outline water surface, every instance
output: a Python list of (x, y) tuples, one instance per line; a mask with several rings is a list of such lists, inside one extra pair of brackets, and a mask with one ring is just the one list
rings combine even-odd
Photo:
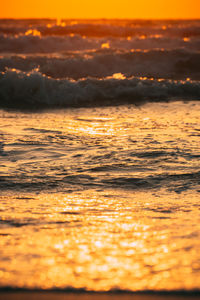
[(66, 289), (70, 288), (77, 289), (81, 288), (92, 291), (107, 291), (115, 289), (132, 291), (189, 290), (199, 289), (200, 279), (200, 230), (199, 177), (200, 173), (199, 162), (200, 153), (199, 148), (200, 127), (199, 122), (200, 102), (173, 102), (171, 103), (151, 103), (139, 107), (127, 106), (58, 110), (34, 113), (0, 111), (0, 130), (1, 134), (0, 163), (1, 210), (0, 223), (0, 287), (10, 287), (38, 289), (46, 289), (53, 288)]

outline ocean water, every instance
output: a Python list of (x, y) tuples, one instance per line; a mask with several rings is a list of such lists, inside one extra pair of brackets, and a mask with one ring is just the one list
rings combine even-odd
[(200, 20), (153, 21), (137, 20), (46, 20), (0, 20), (0, 288), (49, 289), (99, 291), (119, 290), (124, 291), (199, 291), (200, 283), (200, 85)]

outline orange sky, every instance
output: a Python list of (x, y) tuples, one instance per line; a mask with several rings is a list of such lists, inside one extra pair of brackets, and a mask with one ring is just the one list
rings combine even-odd
[(54, 18), (200, 18), (200, 0), (69, 0), (14, 0), (0, 0), (0, 18), (39, 18), (43, 17)]

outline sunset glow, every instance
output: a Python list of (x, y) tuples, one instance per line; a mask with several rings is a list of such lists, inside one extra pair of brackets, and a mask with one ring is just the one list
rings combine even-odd
[[(183, 141), (188, 152), (199, 148), (199, 136), (193, 136), (193, 149), (187, 136), (193, 132), (199, 118), (200, 105), (193, 107), (194, 103), (189, 105), (173, 103), (168, 110), (168, 104), (157, 104), (148, 104), (140, 108), (129, 107), (113, 108), (110, 114), (110, 108), (83, 109), (53, 112), (25, 114), (10, 128), (10, 122), (13, 112), (4, 112), (1, 125), (5, 135), (9, 137), (10, 144), (4, 149), (13, 155), (18, 139), (27, 141), (26, 147), (32, 148), (31, 155), (18, 151), (16, 157), (20, 168), (24, 168), (24, 161), (26, 161), (27, 174), (31, 174), (33, 181), (39, 183), (43, 174), (38, 176), (38, 172), (45, 166), (48, 176), (45, 186), (61, 182), (61, 192), (53, 190), (50, 194), (42, 190), (37, 194), (24, 192), (17, 196), (13, 193), (3, 191), (0, 196), (1, 208), (1, 258), (0, 287), (9, 286), (25, 287), (31, 289), (50, 289), (55, 286), (62, 291), (69, 287), (91, 291), (108, 291), (118, 287), (122, 290), (136, 291), (151, 290), (157, 291), (168, 290), (179, 290), (183, 287), (188, 290), (197, 289), (200, 283), (199, 272), (199, 254), (200, 240), (198, 235), (199, 227), (199, 193), (194, 190), (186, 191), (180, 194), (167, 191), (174, 186), (180, 189), (183, 161), (190, 170), (198, 168), (199, 160), (167, 160), (164, 150), (168, 147), (170, 139), (177, 146), (177, 141)], [(163, 157), (163, 166), (170, 174), (164, 182), (161, 168), (154, 169), (158, 157)], [(31, 173), (33, 162), (33, 154), (39, 152), (46, 161), (37, 161), (37, 168)], [(3, 172), (14, 175), (16, 162), (10, 161)], [(57, 142), (55, 151), (49, 151), (47, 143), (50, 138)], [(122, 188), (111, 189), (111, 182), (121, 182)], [(77, 168), (87, 169), (88, 175), (77, 175)], [(81, 187), (84, 183), (84, 189), (75, 192), (76, 182)], [(158, 181), (162, 184), (158, 192), (154, 189)], [(145, 159), (145, 177), (141, 180), (144, 168), (143, 155)], [(155, 141), (150, 152), (148, 141)], [(93, 176), (93, 186), (88, 187), (91, 176)], [(195, 185), (195, 177), (186, 183)], [(19, 186), (24, 179), (19, 178), (15, 179)], [(94, 160), (84, 162), (84, 156)], [(38, 140), (44, 141), (45, 145), (38, 145)], [(88, 151), (84, 150), (87, 144), (91, 145)], [(115, 74), (114, 78), (121, 78), (121, 74)], [(104, 187), (100, 189), (102, 180), (104, 180)], [(93, 188), (94, 183), (98, 186), (98, 190)], [(130, 159), (127, 165), (122, 161)], [(72, 193), (66, 193), (70, 186)], [(3, 156), (3, 164), (8, 156)], [(55, 172), (60, 165), (59, 174)], [(193, 111), (192, 115), (186, 112)], [(162, 144), (163, 149), (158, 149)], [(18, 261), (20, 256), (20, 267)], [(77, 296), (82, 299), (81, 294)], [(123, 151), (119, 151), (123, 147)]]
[(0, 254), (0, 300), (46, 300), (85, 300), (126, 300), (130, 299), (183, 300), (200, 299), (200, 201), (200, 146), (200, 0), (0, 0)]
[(30, 1), (22, 0), (10, 0), (6, 1), (1, 1), (0, 17), (3, 18), (73, 18), (154, 18), (158, 19), (163, 18), (200, 18), (200, 4), (199, 0), (191, 0), (189, 4), (187, 0), (175, 0), (177, 1), (170, 0), (166, 1), (154, 0), (148, 1), (150, 0), (126, 0), (122, 1), (118, 0), (95, 0), (97, 1), (87, 0), (84, 1), (80, 0), (70, 1), (60, 0), (56, 1), (52, 0), (28, 0)]

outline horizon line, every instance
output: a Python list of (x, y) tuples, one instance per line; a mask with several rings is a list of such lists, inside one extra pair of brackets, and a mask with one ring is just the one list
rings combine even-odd
[(43, 16), (45, 17), (0, 17), (0, 20), (42, 20), (46, 19), (51, 20), (90, 20), (159, 20), (157, 21), (162, 20), (200, 20), (200, 17), (187, 17), (189, 18), (183, 17), (174, 18), (176, 17), (157, 18), (153, 18), (149, 17), (150, 18), (144, 17), (145, 18), (139, 17), (132, 17), (134, 18), (126, 17), (84, 17), (47, 17)]

